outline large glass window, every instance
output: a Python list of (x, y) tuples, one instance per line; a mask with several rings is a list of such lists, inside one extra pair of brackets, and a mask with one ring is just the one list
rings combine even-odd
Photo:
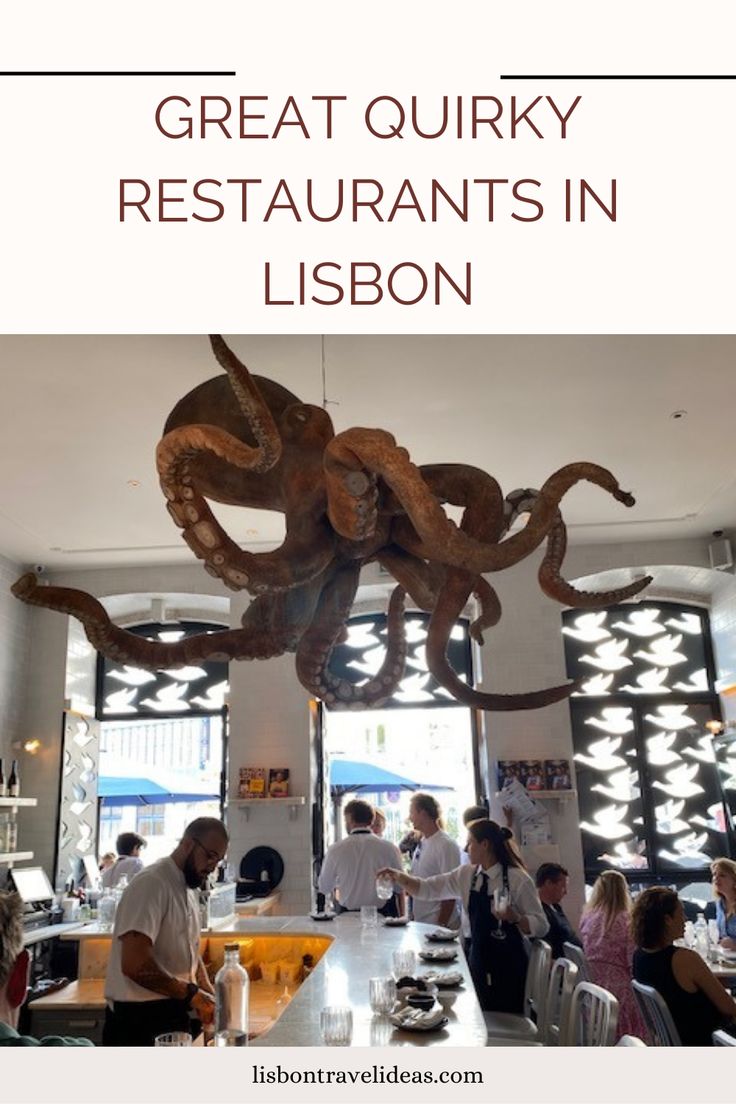
[[(98, 851), (114, 850), (116, 836), (123, 831), (136, 831), (148, 840), (141, 857), (146, 864), (172, 851), (188, 822), (199, 816), (221, 816), (226, 752), (226, 710), (224, 705), (228, 686), (228, 664), (211, 662), (150, 673), (100, 657), (98, 667), (98, 715), (101, 721), (99, 775), (100, 813)], [(136, 627), (135, 632), (147, 638), (172, 641), (203, 631), (214, 631), (212, 625), (183, 623), (174, 625), (153, 624)]]
[(562, 614), (568, 675), (582, 683), (570, 702), (585, 870), (588, 877), (615, 866), (637, 881), (661, 880), (681, 884), (705, 873), (713, 856), (729, 854), (731, 832), (711, 735), (719, 714), (707, 613), (699, 608), (664, 603), (640, 602), (593, 613), (572, 610)]
[[(425, 652), (428, 616), (412, 612), (405, 619), (408, 644), (405, 676), (394, 695), (381, 710), (343, 711), (323, 710), (323, 738), (326, 755), (326, 788), (331, 806), (326, 821), (328, 844), (342, 833), (341, 805), (352, 796), (363, 796), (383, 812), (387, 822), (385, 837), (397, 843), (406, 832), (409, 801), (414, 790), (433, 791), (443, 808), (446, 830), (454, 837), (462, 839), (462, 810), (477, 800), (474, 742), (474, 720), (471, 709), (458, 705), (427, 670)], [(334, 650), (330, 670), (358, 685), (377, 672), (385, 655), (386, 625), (384, 614), (358, 616), (350, 620), (347, 640)], [(448, 650), (449, 659), (462, 681), (471, 680), (470, 644), (465, 623), (455, 626)]]

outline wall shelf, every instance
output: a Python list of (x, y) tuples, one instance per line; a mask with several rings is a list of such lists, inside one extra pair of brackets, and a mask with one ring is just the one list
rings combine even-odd
[(20, 852), (0, 853), (0, 864), (11, 866), (16, 862), (32, 860), (34, 856), (34, 852)]
[(0, 797), (0, 809), (4, 809), (8, 808), (12, 809), (24, 807), (37, 807), (37, 798), (7, 797)]
[(231, 798), (228, 804), (239, 808), (248, 821), (251, 809), (266, 806), (284, 806), (289, 808), (289, 819), (293, 820), (297, 819), (298, 809), (306, 804), (306, 798), (300, 796), (274, 798), (269, 797), (259, 798)]

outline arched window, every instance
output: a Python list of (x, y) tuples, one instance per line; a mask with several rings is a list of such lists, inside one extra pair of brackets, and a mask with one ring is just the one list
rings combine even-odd
[[(97, 681), (97, 715), (100, 721), (99, 796), (99, 851), (112, 850), (119, 831), (135, 831), (147, 838), (148, 846), (142, 856), (145, 863), (170, 852), (189, 820), (200, 815), (220, 816), (224, 799), (227, 750), (226, 697), (228, 690), (228, 663), (208, 662), (169, 670), (146, 671), (98, 656)], [(189, 636), (219, 629), (211, 623), (146, 623), (129, 630), (149, 640), (175, 642)]]
[(686, 882), (706, 870), (712, 857), (729, 853), (732, 835), (710, 729), (719, 716), (708, 615), (698, 607), (646, 601), (592, 613), (569, 610), (562, 615), (568, 676), (582, 681), (570, 703), (585, 872), (589, 878), (610, 867), (618, 868), (635, 881)]

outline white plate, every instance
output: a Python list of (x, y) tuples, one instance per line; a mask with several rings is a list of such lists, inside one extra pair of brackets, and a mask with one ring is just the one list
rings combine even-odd
[(383, 920), (383, 926), (394, 927), (399, 927), (406, 926), (409, 922), (409, 917), (388, 917)]
[(456, 972), (450, 971), (445, 973), (438, 971), (431, 971), (420, 976), (428, 985), (435, 986), (439, 989), (451, 989), (458, 988), (463, 985), (464, 978), (460, 972)]
[(434, 1031), (439, 1030), (445, 1027), (449, 1021), (447, 1017), (443, 1015), (439, 1017), (436, 1010), (430, 1010), (430, 1012), (423, 1014), (424, 1017), (429, 1016), (435, 1017), (428, 1023), (421, 1018), (408, 1020), (408, 1022), (403, 1022), (402, 1013), (389, 1015), (389, 1019), (394, 1026), (401, 1030), (420, 1032)]
[(424, 936), (430, 942), (448, 943), (456, 941), (458, 937), (458, 933), (441, 929), (438, 929)]
[(450, 962), (456, 959), (458, 954), (457, 950), (449, 947), (440, 947), (420, 952), (419, 957), (423, 960), (429, 962)]
[(314, 921), (330, 921), (334, 919), (335, 914), (333, 913), (322, 912), (322, 913), (315, 912), (310, 914), (310, 918)]

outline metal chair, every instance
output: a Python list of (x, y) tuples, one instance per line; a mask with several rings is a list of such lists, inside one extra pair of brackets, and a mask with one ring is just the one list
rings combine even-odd
[(613, 1046), (615, 1038), (618, 1016), (618, 1002), (612, 993), (590, 982), (580, 982), (574, 990), (569, 1018), (564, 1033), (561, 1033), (559, 1046)]
[(652, 1041), (652, 1045), (662, 1047), (683, 1046), (668, 1006), (659, 992), (651, 986), (632, 980), (632, 988), (642, 1016), (647, 1027)]
[(531, 945), (525, 987), (523, 1010), (522, 1014), (487, 1011), (484, 1014), (489, 1039), (500, 1041), (504, 1039), (515, 1040), (524, 1040), (540, 1042), (544, 1039), (544, 1016), (551, 959), (551, 947), (542, 939), (533, 939)]
[(565, 957), (561, 957), (553, 961), (550, 972), (544, 1020), (545, 1035), (544, 1042), (546, 1046), (557, 1046), (569, 1020), (573, 994), (579, 980), (579, 971), (577, 965)]
[[(615, 1045), (620, 1046), (646, 1047), (647, 1045), (643, 1040), (633, 1035), (626, 1034), (621, 1036)], [(734, 1040), (735, 1044), (736, 1040)]]
[(712, 1035), (712, 1041), (714, 1046), (736, 1046), (736, 1037), (735, 1037), (724, 1030), (715, 1030)]
[(578, 982), (585, 981), (589, 982), (592, 981), (592, 977), (588, 961), (581, 947), (569, 942), (563, 942), (563, 953), (566, 958), (574, 963), (578, 969)]

